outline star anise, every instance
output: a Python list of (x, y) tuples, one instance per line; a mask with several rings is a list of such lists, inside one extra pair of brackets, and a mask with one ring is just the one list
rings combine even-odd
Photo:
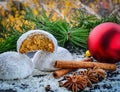
[(98, 79), (101, 80), (105, 78), (107, 74), (106, 74), (105, 70), (101, 69), (98, 67), (94, 67), (93, 70), (98, 76)]
[(80, 72), (81, 76), (87, 79), (88, 83), (86, 84), (90, 87), (92, 87), (92, 82), (96, 83), (100, 80), (98, 80), (98, 75), (95, 73), (97, 72), (95, 72), (91, 69), (90, 68), (86, 70)]
[(75, 73), (73, 73), (72, 76), (65, 76), (66, 82), (62, 84), (64, 85), (61, 86), (65, 87), (70, 90), (71, 88), (72, 92), (77, 92), (79, 88), (80, 89), (85, 89), (86, 85), (87, 87), (87, 83), (86, 79), (81, 76), (79, 76)]
[(84, 88), (87, 87), (88, 82), (87, 79), (80, 75), (78, 77), (78, 81), (77, 82), (78, 88), (82, 89), (82, 90), (86, 89)]
[(70, 90), (72, 90), (72, 92), (77, 92), (79, 88), (80, 89), (84, 90), (88, 85), (88, 87), (92, 87), (92, 83), (97, 83), (101, 78), (104, 79), (106, 75), (106, 74), (105, 70), (101, 69), (97, 67), (92, 68), (94, 69), (89, 68), (86, 70), (80, 72), (80, 75), (78, 75), (75, 73), (72, 74), (72, 76), (66, 76), (65, 75), (64, 80), (66, 80), (64, 83), (60, 81), (59, 82), (60, 87), (64, 87)]

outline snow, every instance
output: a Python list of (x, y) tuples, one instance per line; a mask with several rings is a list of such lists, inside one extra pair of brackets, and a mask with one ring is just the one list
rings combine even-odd
[[(59, 88), (58, 81), (62, 79), (63, 77), (58, 79), (54, 79), (51, 74), (51, 72), (43, 72), (36, 69), (34, 69), (33, 73), (31, 74), (33, 75), (31, 75), (26, 78), (18, 80), (0, 80), (0, 92), (5, 92), (2, 90), (7, 90), (7, 92), (9, 92), (9, 90), (15, 90), (12, 92), (16, 91), (14, 92), (46, 92), (45, 89), (46, 86), (50, 84), (51, 90), (50, 92), (70, 92), (72, 91), (68, 91), (66, 88), (60, 87)], [(107, 77), (103, 80), (97, 83), (93, 84), (93, 87), (92, 88), (88, 88), (88, 87), (83, 91), (79, 91), (82, 92), (120, 92), (120, 63), (117, 63), (117, 67), (118, 66), (116, 71), (107, 71)], [(84, 55), (80, 53), (81, 54), (77, 53), (72, 53), (72, 55), (75, 60), (79, 60), (84, 58)]]

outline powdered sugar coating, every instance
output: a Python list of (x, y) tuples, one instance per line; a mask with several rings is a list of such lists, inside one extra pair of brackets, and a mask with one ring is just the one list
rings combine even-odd
[(40, 51), (36, 52), (32, 60), (35, 65), (36, 68), (43, 71), (49, 71), (58, 70), (52, 66), (54, 65), (54, 64), (56, 60), (73, 60), (72, 54), (66, 49), (62, 47), (58, 47), (57, 52), (55, 53), (46, 53), (42, 51)]
[(54, 52), (56, 52), (58, 46), (56, 38), (51, 34), (43, 30), (31, 30), (29, 31), (28, 31), (20, 36), (17, 42), (17, 51), (19, 52), (21, 46), (23, 41), (26, 39), (30, 36), (37, 34), (41, 34), (45, 35), (48, 39), (52, 40), (52, 41), (54, 45)]
[(24, 78), (30, 75), (32, 72), (34, 68), (34, 66), (30, 58), (23, 54), (22, 54), (15, 52), (5, 52), (1, 54), (0, 55), (0, 79), (6, 79), (4, 80), (9, 79), (19, 79)]

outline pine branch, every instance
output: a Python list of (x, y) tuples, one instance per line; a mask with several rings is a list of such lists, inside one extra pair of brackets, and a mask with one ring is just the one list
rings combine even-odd
[(18, 39), (21, 34), (17, 32), (16, 32), (10, 36), (6, 37), (4, 42), (0, 42), (0, 53), (2, 53), (6, 51), (16, 51), (16, 44)]

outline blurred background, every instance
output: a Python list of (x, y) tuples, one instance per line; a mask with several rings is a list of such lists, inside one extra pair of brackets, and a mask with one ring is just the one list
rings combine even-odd
[(71, 43), (74, 47), (80, 47), (87, 48), (87, 37), (92, 28), (93, 28), (97, 25), (104, 22), (114, 22), (119, 24), (120, 22), (120, 0), (0, 0), (0, 53), (5, 51), (12, 50), (16, 50), (16, 42), (19, 36), (24, 32), (29, 31), (27, 30), (41, 29), (45, 30), (51, 33), (55, 36), (58, 41), (59, 45), (65, 47), (67, 43)]
[[(38, 10), (40, 11), (42, 7), (45, 11), (46, 11), (47, 15), (51, 15), (51, 14), (57, 17), (69, 17), (71, 14), (72, 13), (77, 9), (85, 9), (85, 11), (90, 13), (91, 14), (95, 14), (99, 17), (105, 17), (111, 14), (116, 14), (116, 16), (120, 16), (120, 0), (0, 0), (0, 8), (4, 7), (6, 10), (10, 8), (11, 5), (12, 7), (12, 4), (17, 5), (17, 8), (20, 8), (20, 3), (24, 3), (22, 4), (26, 7), (29, 6), (33, 8), (33, 12), (35, 8), (38, 12)], [(1, 13), (2, 15), (2, 10)]]

